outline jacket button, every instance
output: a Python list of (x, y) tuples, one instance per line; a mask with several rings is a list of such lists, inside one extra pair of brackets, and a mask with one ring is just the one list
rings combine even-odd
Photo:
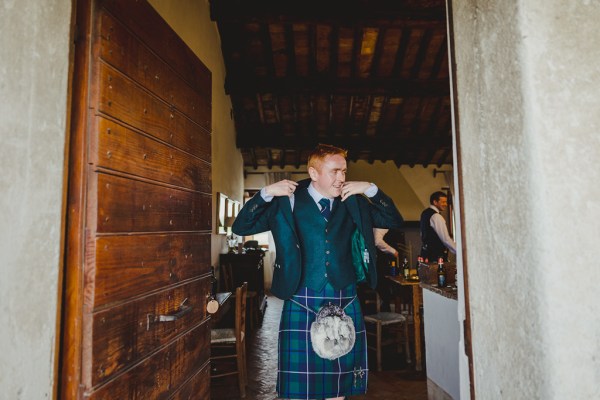
[(327, 243), (329, 243), (329, 240), (324, 241)]
[(296, 244), (297, 248), (299, 249), (300, 248), (299, 244)]
[(326, 254), (330, 254), (330, 251), (328, 250), (327, 249)]
[(330, 265), (330, 262), (327, 262), (325, 263), (327, 267), (328, 266)]
[(324, 276), (327, 277), (328, 277), (327, 273), (325, 273)]

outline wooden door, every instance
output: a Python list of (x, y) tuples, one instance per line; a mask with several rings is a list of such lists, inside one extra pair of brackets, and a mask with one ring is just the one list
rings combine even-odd
[(61, 361), (61, 399), (208, 399), (210, 380), (209, 370), (210, 336), (206, 306), (210, 288), (211, 178), (211, 73), (146, 1), (79, 0), (77, 6), (69, 172), (65, 289), (63, 312), (63, 345)]

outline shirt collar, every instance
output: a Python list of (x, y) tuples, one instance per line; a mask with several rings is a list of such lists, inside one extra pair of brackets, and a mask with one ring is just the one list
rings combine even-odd
[(323, 198), (328, 198), (332, 204), (334, 199), (333, 198), (329, 198), (320, 194), (314, 187), (312, 182), (311, 182), (308, 187), (308, 192), (315, 202), (316, 203), (317, 203)]
[(440, 211), (436, 206), (432, 205), (430, 205), (430, 208), (437, 212), (438, 213), (440, 213)]

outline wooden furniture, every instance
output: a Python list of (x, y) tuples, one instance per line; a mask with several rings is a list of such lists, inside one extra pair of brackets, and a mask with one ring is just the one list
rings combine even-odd
[[(211, 362), (212, 368), (211, 379), (214, 379), (226, 376), (237, 375), (240, 393), (240, 397), (245, 397), (245, 388), (247, 384), (246, 353), (245, 343), (246, 305), (247, 282), (237, 288), (235, 298), (236, 302), (235, 325), (233, 329), (228, 328), (216, 329), (211, 329), (211, 353), (220, 348), (232, 348), (234, 353), (222, 355), (215, 355), (211, 356)], [(235, 359), (236, 369), (229, 372), (218, 372), (214, 365), (215, 360)]]
[[(364, 315), (364, 320), (366, 324), (371, 324), (375, 325), (375, 332), (366, 331), (368, 336), (374, 337), (375, 341), (375, 346), (368, 345), (367, 347), (376, 351), (377, 372), (382, 370), (382, 347), (391, 344), (400, 344), (402, 341), (405, 345), (404, 351), (407, 363), (411, 362), (407, 320), (405, 316), (401, 314), (393, 312), (381, 312), (380, 308), (381, 304), (381, 300), (379, 294), (373, 290), (363, 292), (363, 295), (369, 295), (375, 298), (372, 300), (376, 306), (376, 314)], [(392, 338), (385, 340), (383, 336), (383, 328), (385, 327), (396, 328), (394, 333)], [(371, 300), (364, 299), (366, 304)], [(400, 330), (395, 327), (400, 326)]]
[[(246, 300), (248, 305), (246, 309), (247, 311), (247, 317), (248, 322), (247, 326), (249, 330), (253, 330), (255, 326), (259, 321), (259, 317), (258, 316), (260, 312), (258, 302), (258, 293), (255, 291), (247, 291)], [(221, 277), (223, 284), (223, 290), (232, 290), (235, 286), (233, 282), (233, 269), (232, 264), (225, 262), (221, 267)]]
[[(413, 322), (414, 328), (415, 352), (415, 368), (418, 372), (422, 370), (422, 357), (421, 344), (422, 340), (421, 335), (421, 322), (420, 309), (422, 305), (422, 291), (419, 281), (406, 280), (403, 276), (386, 276), (386, 278), (403, 287), (411, 287), (412, 289)], [(399, 303), (395, 307), (400, 308)]]
[(221, 290), (230, 291), (244, 282), (248, 282), (248, 316), (249, 328), (253, 329), (255, 325), (261, 322), (266, 304), (266, 298), (264, 288), (264, 253), (261, 251), (253, 251), (246, 253), (229, 253), (220, 255)]
[(205, 305), (210, 295), (211, 192), (211, 73), (147, 1), (78, 0), (76, 10), (76, 27), (69, 147), (65, 288), (59, 399), (156, 399), (179, 398), (207, 399), (210, 382), (210, 325)]

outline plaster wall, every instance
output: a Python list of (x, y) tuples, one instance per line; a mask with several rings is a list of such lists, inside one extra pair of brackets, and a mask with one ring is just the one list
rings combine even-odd
[(212, 72), (212, 190), (213, 199), (212, 218), (213, 222), (212, 247), (212, 265), (218, 265), (219, 253), (228, 251), (224, 235), (215, 235), (216, 217), (216, 206), (217, 192), (221, 192), (234, 200), (243, 201), (243, 162), (241, 153), (236, 147), (235, 127), (231, 112), (232, 108), (230, 97), (224, 92), (225, 72), (225, 67), (221, 51), (221, 42), (216, 24), (210, 20), (209, 0), (150, 0), (149, 2), (207, 67)]
[(600, 125), (600, 50), (589, 38), (600, 36), (600, 3), (591, 1), (530, 0), (518, 1), (467, 0), (452, 2), (456, 52), (459, 125), (458, 150), (462, 164), (457, 176), (463, 186), (464, 243), (469, 276), (475, 396), (482, 399), (533, 399), (600, 398), (600, 345), (597, 334), (600, 330), (600, 304), (594, 295), (600, 272), (593, 265), (600, 225), (590, 222), (599, 220), (600, 172), (591, 162), (600, 156), (600, 137), (597, 132)]
[(0, 249), (1, 256), (0, 307), (2, 322), (0, 329), (0, 399), (52, 399), (56, 358), (58, 305), (62, 264), (61, 257), (64, 158), (67, 127), (67, 112), (71, 7), (71, 1), (8, 0), (0, 3), (0, 133), (2, 141), (0, 148)]
[[(365, 161), (348, 162), (347, 180), (374, 182), (379, 187), (394, 200), (395, 204), (406, 221), (419, 221), (421, 212), (429, 205), (429, 195), (445, 186), (449, 186), (443, 174), (439, 174), (433, 177), (433, 166), (429, 167), (416, 166), (412, 167), (403, 166), (399, 168), (391, 161), (383, 163), (378, 161), (371, 164)], [(445, 166), (444, 170), (450, 170), (449, 166)]]

